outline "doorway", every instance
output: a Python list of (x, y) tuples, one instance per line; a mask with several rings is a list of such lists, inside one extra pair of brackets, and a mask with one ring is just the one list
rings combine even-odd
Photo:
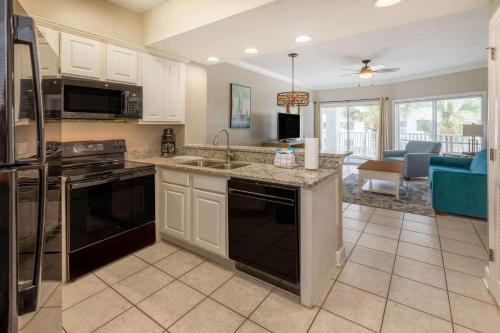
[(377, 150), (379, 127), (379, 104), (378, 100), (371, 101), (336, 103), (330, 103), (321, 106), (321, 146), (323, 152), (327, 152), (352, 151), (353, 153), (348, 162), (356, 164), (361, 163), (367, 160), (376, 158)]

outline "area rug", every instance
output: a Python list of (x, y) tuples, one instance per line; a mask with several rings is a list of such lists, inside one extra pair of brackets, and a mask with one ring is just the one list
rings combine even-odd
[(420, 180), (404, 181), (403, 185), (400, 190), (400, 198), (396, 199), (394, 195), (389, 195), (363, 191), (359, 191), (358, 174), (352, 174), (343, 179), (344, 202), (394, 210), (430, 216), (434, 216), (435, 214), (432, 208), (431, 195), (427, 180)]

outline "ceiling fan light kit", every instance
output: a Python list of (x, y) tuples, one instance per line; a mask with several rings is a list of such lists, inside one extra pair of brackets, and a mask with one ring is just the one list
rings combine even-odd
[(364, 72), (366, 73), (360, 73), (359, 76), (361, 79), (368, 79), (373, 77), (373, 73), (369, 72)]
[(351, 71), (352, 73), (345, 74), (340, 76), (341, 77), (354, 75), (358, 75), (360, 79), (368, 79), (372, 78), (375, 73), (391, 73), (400, 71), (400, 68), (385, 68), (385, 66), (381, 65), (373, 66), (369, 66), (369, 63), (372, 61), (369, 59), (365, 60), (362, 60), (363, 65), (361, 69), (360, 70), (348, 69), (340, 69), (342, 70)]
[(382, 8), (392, 6), (397, 4), (401, 2), (403, 0), (376, 0), (374, 4), (374, 6), (378, 8)]
[(286, 112), (290, 113), (292, 107), (297, 107), (298, 114), (300, 111), (300, 106), (308, 106), (309, 104), (310, 95), (309, 92), (299, 91), (294, 91), (294, 59), (299, 55), (296, 53), (290, 53), (289, 56), (292, 61), (292, 90), (288, 92), (281, 92), (277, 94), (277, 107), (286, 107)]

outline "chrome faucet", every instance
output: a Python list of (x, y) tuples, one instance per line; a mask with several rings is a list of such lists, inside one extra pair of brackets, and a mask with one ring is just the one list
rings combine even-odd
[(227, 130), (222, 128), (220, 129), (219, 129), (213, 140), (213, 145), (217, 145), (220, 133), (223, 132), (226, 134), (227, 139), (226, 157), (226, 163), (229, 163), (231, 159), (233, 156), (230, 151), (230, 147), (229, 134)]

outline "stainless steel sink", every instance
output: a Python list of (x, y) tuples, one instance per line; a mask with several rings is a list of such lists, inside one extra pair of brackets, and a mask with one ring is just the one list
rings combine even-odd
[(210, 166), (210, 168), (217, 169), (234, 169), (250, 165), (247, 163), (235, 162), (231, 162), (229, 163), (218, 164), (216, 165)]
[(186, 162), (181, 163), (181, 164), (191, 166), (204, 167), (216, 169), (234, 169), (242, 167), (249, 165), (249, 163), (241, 162), (230, 162), (226, 163), (226, 162), (222, 160), (201, 159), (199, 160), (194, 160)]
[(220, 160), (200, 159), (202, 160), (195, 160), (187, 162), (181, 163), (184, 165), (194, 166), (201, 167), (210, 167), (215, 165), (222, 164), (225, 162)]

